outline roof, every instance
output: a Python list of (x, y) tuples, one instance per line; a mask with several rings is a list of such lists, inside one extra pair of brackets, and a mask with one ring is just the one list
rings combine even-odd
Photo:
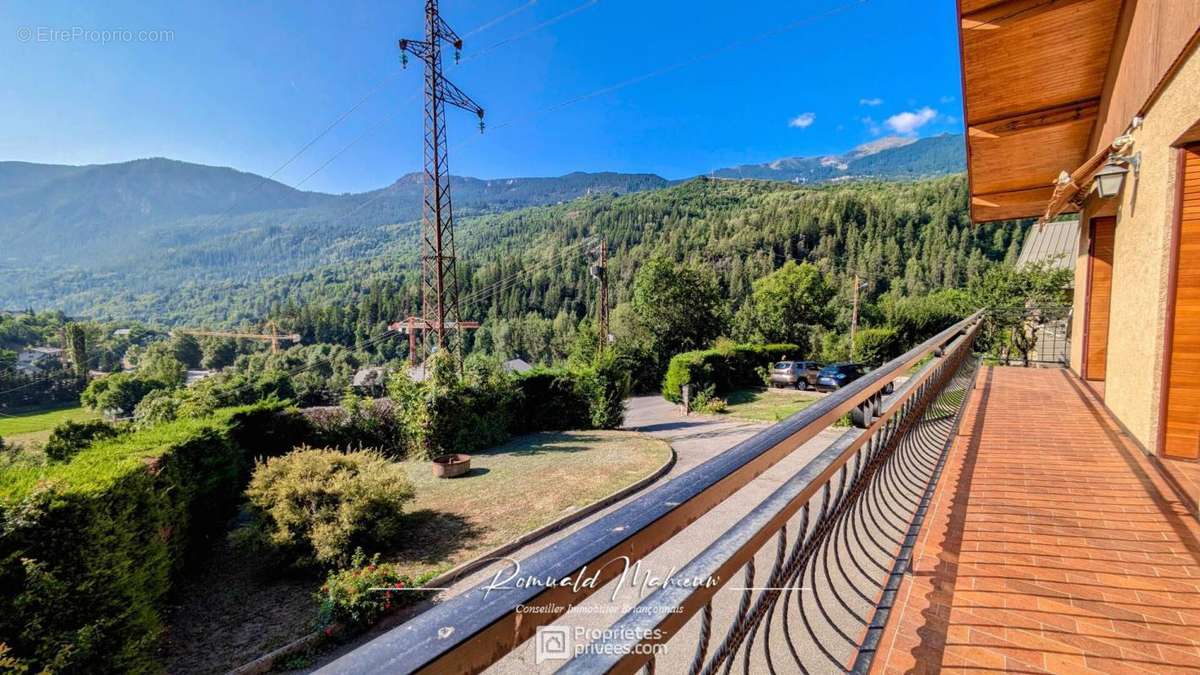
[(25, 352), (38, 354), (46, 356), (59, 356), (63, 353), (63, 349), (54, 347), (30, 347), (23, 350)]
[(520, 358), (515, 358), (503, 362), (502, 367), (507, 372), (512, 372), (523, 373), (533, 369), (532, 365)]
[(385, 371), (384, 367), (368, 367), (356, 371), (352, 379), (352, 386), (361, 387), (372, 386), (382, 384)]
[(187, 370), (185, 376), (185, 386), (190, 386), (215, 374), (217, 371), (213, 370), (204, 369), (200, 370)]
[(1074, 270), (1079, 242), (1079, 219), (1048, 222), (1043, 225), (1032, 227), (1026, 237), (1017, 261), (1018, 266), (1039, 262), (1046, 263), (1053, 268)]
[(1123, 0), (958, 0), (960, 15), (960, 38), (964, 95), (963, 99), (971, 193), (971, 217), (976, 222), (1040, 216), (1053, 194), (1053, 183), (1061, 172), (1075, 170), (1094, 152), (1091, 148), (1093, 129), (1098, 118)]

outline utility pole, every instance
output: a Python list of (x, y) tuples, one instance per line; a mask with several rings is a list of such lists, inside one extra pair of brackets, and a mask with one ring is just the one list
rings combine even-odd
[(857, 329), (859, 306), (859, 290), (866, 282), (860, 283), (859, 277), (856, 273), (853, 282), (853, 290), (852, 313), (850, 331), (850, 360), (854, 362), (856, 349), (855, 342), (855, 337)]
[(424, 351), (429, 336), (438, 350), (445, 349), (450, 342), (451, 334), (461, 327), (456, 264), (445, 117), (446, 103), (478, 115), (481, 134), (483, 130), (484, 109), (443, 76), (441, 52), (444, 43), (454, 46), (456, 63), (460, 58), (463, 41), (439, 15), (437, 0), (425, 0), (426, 24), (425, 40), (399, 40), (402, 65), (406, 65), (409, 52), (424, 62), (425, 88), (424, 199), (422, 237), (422, 316), (424, 333), (421, 343)]
[(607, 239), (602, 237), (599, 242), (597, 252), (598, 257), (597, 262), (592, 265), (590, 271), (591, 275), (599, 281), (599, 293), (597, 311), (597, 323), (598, 349), (603, 350), (608, 343), (609, 335), (608, 284), (607, 257)]

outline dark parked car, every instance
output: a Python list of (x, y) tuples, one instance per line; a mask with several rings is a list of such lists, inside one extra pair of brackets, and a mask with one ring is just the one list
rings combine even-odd
[[(816, 379), (815, 388), (820, 391), (834, 391), (841, 388), (863, 376), (870, 370), (866, 365), (854, 363), (837, 363), (828, 365), (821, 369)], [(895, 389), (893, 383), (888, 383), (884, 389), (884, 393), (889, 394)]]
[(821, 365), (814, 361), (781, 361), (774, 364), (770, 373), (770, 384), (775, 387), (793, 387), (802, 390), (815, 386)]

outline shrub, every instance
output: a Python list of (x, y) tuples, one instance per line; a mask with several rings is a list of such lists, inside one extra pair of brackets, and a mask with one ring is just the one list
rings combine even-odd
[(710, 386), (696, 393), (691, 405), (695, 411), (713, 414), (726, 412), (728, 404), (726, 400), (715, 395), (714, 390), (714, 386)]
[(427, 457), (459, 452), (469, 452), (497, 445), (508, 439), (513, 423), (514, 400), (517, 392), (508, 380), (501, 383), (476, 385), (460, 385), (446, 389), (426, 390), (423, 401), (428, 411), (427, 424), (413, 449), (421, 449)]
[(629, 387), (632, 393), (646, 394), (654, 392), (661, 386), (664, 371), (663, 367), (654, 351), (649, 346), (634, 343), (618, 342), (614, 349), (614, 360), (621, 370), (629, 375), (630, 379)]
[(632, 376), (623, 366), (613, 352), (606, 350), (597, 360), (589, 386), (589, 408), (591, 427), (601, 429), (614, 429), (620, 427), (624, 419), (624, 401), (632, 389)]
[(4, 643), (0, 641), (0, 672), (9, 673), (13, 675), (20, 675), (29, 671), (29, 666), (21, 660), (9, 655), (11, 648)]
[(415, 382), (403, 372), (397, 372), (389, 379), (388, 388), (408, 454), (412, 458), (426, 458), (454, 452), (469, 452), (498, 444), (506, 440), (512, 427), (518, 393), (511, 379), (486, 377), (480, 380), (463, 383), (455, 382), (443, 366), (438, 366), (441, 373), (436, 382)]
[(355, 397), (344, 398), (342, 406), (309, 408), (303, 410), (302, 415), (312, 427), (311, 431), (315, 442), (325, 446), (349, 449), (374, 448), (393, 458), (404, 458), (408, 451), (405, 429), (396, 405), (388, 399), (366, 400)]
[(43, 450), (48, 458), (58, 461), (66, 461), (95, 441), (112, 437), (118, 434), (117, 429), (111, 425), (99, 420), (83, 421), (84, 422), (67, 421), (55, 426)]
[(903, 353), (903, 345), (895, 328), (889, 327), (873, 327), (862, 329), (856, 332), (854, 357), (856, 361), (877, 366)]
[(390, 611), (422, 599), (428, 594), (403, 589), (411, 589), (418, 585), (408, 576), (400, 573), (398, 565), (380, 563), (378, 553), (367, 563), (361, 549), (357, 549), (352, 559), (350, 568), (331, 573), (317, 595), (319, 601), (317, 624), (329, 635), (335, 625), (340, 625), (352, 633), (364, 630)]
[(286, 455), (268, 459), (256, 466), (246, 493), (253, 521), (236, 533), (238, 539), (249, 545), (264, 547), (287, 556), (298, 565), (337, 566), (350, 562), (352, 551), (359, 546), (372, 546), (394, 540), (402, 531), (403, 505), (414, 496), (403, 467), (372, 451), (341, 452), (336, 450), (301, 447)]
[(134, 422), (140, 427), (147, 427), (172, 421), (178, 418), (180, 402), (170, 390), (161, 389), (150, 392), (138, 402), (133, 411)]
[(518, 394), (513, 415), (513, 432), (520, 433), (549, 430), (588, 429), (611, 429), (621, 426), (624, 414), (624, 400), (630, 389), (630, 378), (621, 368), (619, 363), (613, 356), (603, 355), (594, 366), (575, 370), (539, 368), (517, 376), (514, 380)]
[(155, 660), (162, 604), (185, 561), (221, 531), (236, 507), (247, 451), (235, 440), (240, 433), (251, 439), (259, 433), (247, 428), (278, 413), (264, 406), (224, 410), (210, 419), (181, 421), (97, 441), (64, 462), (6, 468), (0, 475), (0, 521), (5, 529), (0, 539), (0, 641), (11, 647), (13, 656), (30, 664), (32, 671), (91, 672), (152, 672), (160, 669)]
[(562, 430), (586, 428), (590, 425), (590, 411), (587, 393), (570, 371), (563, 369), (551, 369), (539, 368), (517, 376), (515, 380), (517, 388), (520, 393), (515, 416), (514, 432), (525, 433), (543, 430)]
[(681, 402), (681, 386), (690, 385), (692, 392), (700, 392), (712, 385), (715, 395), (720, 395), (741, 387), (762, 385), (760, 369), (769, 363), (785, 358), (801, 358), (802, 350), (797, 344), (767, 344), (763, 345), (745, 345), (680, 353), (672, 358), (662, 385), (661, 392), (664, 398), (676, 403)]
[(594, 366), (581, 369), (538, 369), (512, 376), (477, 368), (465, 383), (416, 383), (401, 371), (390, 378), (388, 388), (400, 440), (408, 457), (427, 458), (442, 454), (474, 451), (504, 442), (510, 434), (550, 430), (614, 428), (622, 423), (629, 380), (615, 358), (601, 358)]
[(915, 345), (945, 329), (972, 313), (974, 308), (965, 292), (955, 289), (947, 289), (920, 296), (900, 297), (884, 296), (881, 303), (886, 324), (896, 329), (900, 343), (907, 345)]
[(161, 381), (142, 378), (132, 373), (115, 373), (105, 377), (94, 379), (84, 390), (80, 397), (81, 403), (94, 410), (106, 413), (131, 414), (142, 399), (153, 390), (167, 388)]

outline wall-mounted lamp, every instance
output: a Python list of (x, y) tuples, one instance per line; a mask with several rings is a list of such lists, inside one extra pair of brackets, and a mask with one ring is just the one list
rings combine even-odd
[(1110, 161), (1103, 166), (1094, 176), (1095, 188), (1099, 197), (1106, 199), (1115, 196), (1119, 193), (1128, 169), (1123, 165)]
[(1107, 199), (1116, 196), (1121, 190), (1126, 175), (1132, 166), (1136, 178), (1140, 167), (1140, 152), (1132, 155), (1112, 155), (1104, 166), (1094, 174), (1094, 182), (1096, 191), (1099, 197)]

